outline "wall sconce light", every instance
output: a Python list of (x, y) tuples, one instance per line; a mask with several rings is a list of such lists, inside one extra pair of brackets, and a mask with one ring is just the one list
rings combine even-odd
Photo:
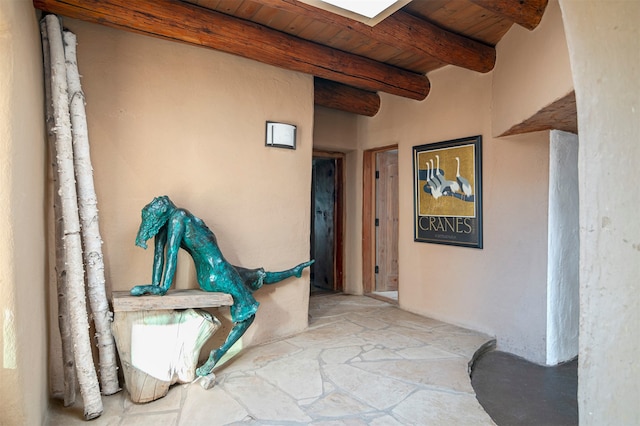
[(285, 148), (296, 149), (296, 125), (266, 121), (266, 146)]

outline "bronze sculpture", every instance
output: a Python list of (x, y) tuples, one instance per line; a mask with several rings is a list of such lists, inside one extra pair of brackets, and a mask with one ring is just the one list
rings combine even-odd
[[(203, 291), (228, 293), (232, 296), (234, 303), (231, 307), (231, 315), (234, 325), (222, 346), (211, 351), (209, 359), (195, 371), (200, 377), (210, 373), (216, 364), (235, 342), (243, 335), (254, 320), (259, 304), (251, 294), (264, 284), (274, 284), (292, 276), (300, 277), (304, 268), (312, 264), (313, 260), (302, 263), (288, 270), (276, 272), (265, 271), (264, 268), (248, 269), (232, 265), (224, 257), (217, 243), (216, 237), (203, 221), (185, 209), (179, 208), (166, 196), (155, 198), (142, 209), (142, 221), (136, 239), (136, 245), (146, 249), (146, 241), (155, 236), (155, 245), (152, 281), (152, 285), (139, 285), (132, 288), (130, 294), (137, 296), (145, 294), (164, 295), (171, 287), (175, 275), (178, 251), (181, 247), (186, 250), (194, 260), (198, 283)], [(165, 247), (166, 249), (166, 268), (165, 265)]]

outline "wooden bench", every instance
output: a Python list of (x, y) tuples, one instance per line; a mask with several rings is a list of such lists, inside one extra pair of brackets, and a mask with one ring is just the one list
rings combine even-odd
[(126, 291), (112, 291), (112, 302), (114, 314), (112, 330), (122, 365), (126, 387), (133, 402), (139, 403), (150, 402), (166, 395), (171, 385), (177, 382), (186, 383), (193, 381), (200, 351), (205, 342), (214, 334), (221, 325), (218, 319), (200, 308), (229, 306), (233, 304), (233, 298), (229, 294), (192, 290), (171, 290), (164, 296), (147, 295), (143, 296), (132, 296)]

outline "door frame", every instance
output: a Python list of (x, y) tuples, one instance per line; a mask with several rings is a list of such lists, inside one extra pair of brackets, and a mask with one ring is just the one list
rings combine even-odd
[(375, 219), (376, 215), (376, 155), (381, 152), (399, 149), (398, 145), (396, 144), (363, 151), (363, 196), (362, 219), (362, 259), (363, 269), (362, 274), (364, 294), (372, 294), (375, 290), (376, 241)]
[(312, 157), (335, 159), (336, 163), (335, 193), (334, 224), (334, 242), (333, 253), (334, 257), (333, 286), (333, 290), (337, 292), (342, 292), (344, 285), (344, 244), (345, 220), (344, 197), (345, 175), (344, 171), (346, 155), (344, 153), (318, 150), (313, 149)]

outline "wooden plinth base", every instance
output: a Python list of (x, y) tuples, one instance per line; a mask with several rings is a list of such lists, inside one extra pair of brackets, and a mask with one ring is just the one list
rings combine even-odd
[(194, 380), (200, 350), (204, 344), (221, 326), (219, 320), (204, 310), (194, 308), (227, 306), (232, 304), (231, 296), (223, 293), (210, 293), (199, 290), (181, 290), (170, 292), (164, 296), (132, 296), (127, 292), (113, 292), (114, 321), (112, 325), (112, 330), (122, 365), (126, 387), (134, 403), (143, 403), (153, 401), (166, 395), (171, 385), (175, 383), (188, 383)]

